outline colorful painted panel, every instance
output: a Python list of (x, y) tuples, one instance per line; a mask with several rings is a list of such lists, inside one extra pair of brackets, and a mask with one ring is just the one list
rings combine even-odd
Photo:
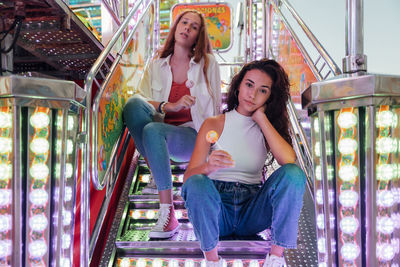
[(144, 19), (139, 23), (131, 43), (122, 56), (122, 58), (102, 96), (99, 106), (98, 117), (98, 139), (97, 141), (99, 180), (102, 181), (109, 163), (112, 149), (116, 143), (123, 129), (122, 110), (128, 98), (133, 95), (137, 88), (144, 70), (144, 65), (151, 56), (153, 41), (153, 23), (154, 11), (151, 7), (144, 16)]
[(176, 16), (184, 11), (189, 9), (193, 9), (198, 11), (204, 15), (206, 21), (208, 33), (214, 50), (226, 50), (230, 48), (231, 44), (232, 37), (231, 24), (231, 8), (227, 4), (221, 3), (216, 4), (179, 4), (174, 6), (172, 10), (172, 22), (176, 17)]
[(272, 52), (275, 58), (285, 69), (288, 73), (291, 85), (291, 95), (294, 103), (301, 103), (301, 93), (314, 82), (318, 81), (317, 80), (304, 58), (292, 37), (282, 21), (280, 20), (278, 15), (272, 10), (271, 23), (271, 38), (272, 42), (271, 47)]

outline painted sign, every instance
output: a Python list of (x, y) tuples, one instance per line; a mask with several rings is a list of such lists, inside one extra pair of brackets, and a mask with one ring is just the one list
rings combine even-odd
[(134, 94), (138, 86), (144, 70), (144, 66), (146, 62), (151, 56), (153, 38), (153, 10), (151, 7), (142, 21), (140, 21), (133, 38), (130, 44), (122, 56), (122, 58), (112, 76), (100, 100), (98, 111), (98, 138), (97, 143), (98, 159), (97, 164), (100, 182), (104, 179), (105, 172), (109, 164), (112, 150), (122, 132), (123, 127), (122, 112), (124, 106), (128, 98)]
[(173, 22), (178, 15), (186, 10), (193, 9), (203, 14), (206, 22), (208, 34), (212, 44), (214, 50), (226, 50), (230, 48), (232, 40), (231, 19), (231, 9), (228, 5), (223, 3), (211, 4), (203, 4), (198, 3), (194, 4), (179, 4), (175, 5), (172, 9), (172, 20)]
[(274, 43), (278, 45), (272, 48), (275, 58), (285, 69), (289, 76), (291, 87), (291, 97), (293, 102), (300, 104), (301, 102), (301, 93), (308, 87), (317, 80), (304, 58), (291, 35), (277, 14), (272, 10), (272, 20), (278, 23), (272, 23), (271, 37), (276, 38)]

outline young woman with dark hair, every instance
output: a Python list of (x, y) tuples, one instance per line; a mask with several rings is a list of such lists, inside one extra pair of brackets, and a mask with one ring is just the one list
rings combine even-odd
[[(184, 177), (182, 193), (191, 223), (206, 259), (206, 266), (222, 266), (222, 261), (219, 257), (217, 247), (219, 236), (235, 235), (240, 236), (253, 235), (270, 227), (273, 244), (263, 266), (285, 266), (283, 254), (285, 248), (296, 248), (297, 240), (298, 219), (301, 211), (306, 178), (302, 170), (295, 165), (296, 156), (292, 147), (288, 127), (288, 119), (286, 104), (289, 97), (289, 79), (283, 68), (275, 60), (260, 60), (247, 63), (232, 80), (227, 101), (228, 106), (225, 113), (205, 120), (199, 131), (193, 153)], [(262, 170), (270, 152), (281, 166), (262, 185)], [(211, 131), (215, 131), (220, 137), (215, 145), (210, 144), (205, 136)]]

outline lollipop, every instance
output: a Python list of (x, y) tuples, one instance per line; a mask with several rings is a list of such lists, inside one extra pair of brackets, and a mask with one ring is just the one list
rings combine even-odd
[(212, 130), (211, 130), (207, 132), (206, 139), (209, 143), (214, 144), (215, 144), (217, 149), (221, 150), (222, 149), (220, 145), (219, 145), (217, 141), (219, 138), (218, 133), (216, 131)]

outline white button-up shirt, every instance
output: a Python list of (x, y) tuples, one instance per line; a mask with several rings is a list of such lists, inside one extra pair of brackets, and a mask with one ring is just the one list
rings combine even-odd
[[(196, 98), (195, 104), (190, 108), (193, 123), (185, 123), (184, 126), (189, 126), (198, 131), (201, 125), (205, 119), (211, 116), (214, 116), (220, 113), (221, 99), (221, 84), (219, 66), (213, 55), (208, 54), (209, 62), (207, 74), (210, 87), (213, 97), (210, 95), (203, 72), (204, 61), (203, 57), (199, 63), (194, 62), (194, 58), (191, 59), (189, 65), (189, 69), (187, 73), (187, 79), (186, 86), (189, 88), (191, 96), (195, 96)], [(168, 101), (173, 79), (170, 63), (169, 65), (171, 55), (165, 58), (156, 58), (151, 61), (145, 71), (139, 87), (139, 91), (138, 92), (149, 100), (160, 101)]]

